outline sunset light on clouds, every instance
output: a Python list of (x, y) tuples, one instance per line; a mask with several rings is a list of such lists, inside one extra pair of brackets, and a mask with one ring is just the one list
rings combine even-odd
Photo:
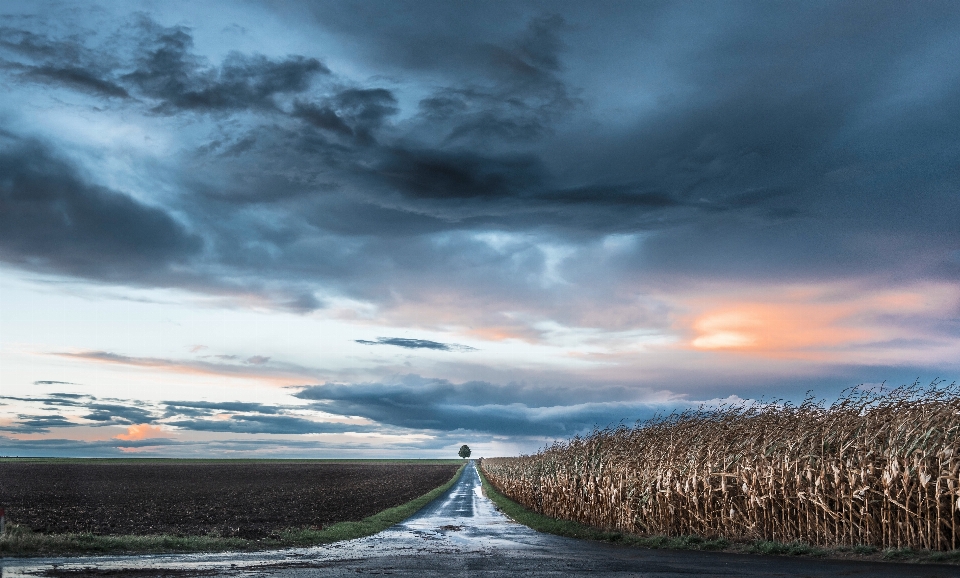
[(802, 399), (808, 390), (828, 400), (850, 385), (955, 380), (960, 374), (960, 88), (953, 55), (960, 52), (960, 13), (950, 3), (550, 3), (414, 2), (0, 3), (0, 70), (6, 94), (0, 105), (0, 455), (94, 456), (451, 457), (466, 442), (477, 456), (520, 453), (600, 427), (723, 400)]
[(960, 338), (948, 332), (938, 332), (934, 328), (939, 322), (954, 315), (960, 305), (960, 287), (943, 283), (897, 289), (861, 289), (839, 286), (789, 287), (768, 287), (762, 296), (756, 291), (754, 300), (737, 300), (712, 307), (693, 321), (692, 328), (697, 334), (690, 344), (696, 349), (725, 349), (750, 355), (799, 358), (814, 361), (841, 363), (855, 361), (866, 364), (880, 363), (893, 357), (916, 363), (949, 363), (960, 345)]
[(141, 424), (129, 426), (126, 434), (119, 434), (115, 437), (120, 440), (127, 441), (143, 440), (149, 438), (158, 438), (167, 437), (170, 435), (158, 426), (153, 426), (149, 424)]

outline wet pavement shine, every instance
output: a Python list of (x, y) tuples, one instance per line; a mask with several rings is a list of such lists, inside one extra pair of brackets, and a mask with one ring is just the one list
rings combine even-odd
[(960, 577), (960, 566), (901, 564), (746, 555), (690, 551), (648, 550), (573, 539), (539, 533), (504, 516), (482, 493), (478, 474), (472, 461), (452, 488), (408, 520), (369, 537), (317, 547), (250, 553), (237, 553), (0, 560), (3, 578), (136, 577), (257, 576), (281, 578), (303, 578), (369, 575), (391, 575), (401, 577), (466, 576), (479, 578), (511, 575), (564, 577), (595, 576), (658, 578), (684, 576), (721, 577), (788, 576), (817, 577)]

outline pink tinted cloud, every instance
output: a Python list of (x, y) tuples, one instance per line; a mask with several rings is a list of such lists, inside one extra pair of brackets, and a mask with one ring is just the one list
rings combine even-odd
[(160, 427), (144, 423), (145, 424), (132, 425), (127, 428), (127, 433), (123, 434), (119, 434), (114, 438), (125, 441), (137, 441), (150, 438), (161, 438), (170, 437), (170, 433)]
[(688, 301), (687, 307), (694, 312), (683, 320), (681, 329), (690, 336), (687, 346), (695, 350), (723, 351), (761, 357), (803, 359), (811, 361), (868, 363), (885, 362), (931, 362), (958, 350), (960, 340), (936, 328), (941, 319), (956, 317), (960, 303), (960, 289), (948, 284), (928, 283), (896, 288), (863, 288), (840, 284), (767, 286), (760, 290), (746, 287), (739, 296), (725, 292), (712, 297), (699, 296)]
[(288, 385), (305, 380), (313, 381), (317, 378), (316, 372), (311, 369), (290, 364), (268, 364), (270, 357), (255, 356), (247, 360), (247, 363), (225, 363), (191, 360), (181, 360), (147, 357), (133, 357), (111, 352), (82, 350), (75, 352), (55, 352), (50, 355), (85, 361), (168, 371), (176, 373), (195, 375), (211, 375), (273, 383), (279, 385)]

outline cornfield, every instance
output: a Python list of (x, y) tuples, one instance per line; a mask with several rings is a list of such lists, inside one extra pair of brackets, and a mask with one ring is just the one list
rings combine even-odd
[(778, 402), (731, 405), (662, 416), (633, 427), (610, 428), (547, 447), (535, 455), (481, 460), (484, 475), (506, 496), (541, 514), (634, 534), (805, 542), (817, 546), (865, 545), (885, 548), (957, 549), (960, 513), (960, 388), (937, 381), (924, 389), (916, 383), (890, 390), (870, 391), (855, 387), (831, 405), (809, 398), (800, 405)]

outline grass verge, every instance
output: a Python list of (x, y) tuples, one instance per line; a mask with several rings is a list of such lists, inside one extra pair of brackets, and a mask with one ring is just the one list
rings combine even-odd
[(826, 548), (813, 546), (800, 542), (786, 543), (760, 540), (744, 542), (732, 542), (723, 538), (709, 539), (693, 535), (676, 537), (662, 536), (642, 536), (615, 531), (605, 531), (576, 522), (549, 517), (529, 510), (500, 493), (485, 477), (479, 467), (477, 467), (484, 492), (507, 517), (538, 531), (563, 536), (616, 543), (630, 546), (657, 549), (723, 551), (735, 553), (746, 553), (772, 555), (807, 556), (841, 559), (878, 560), (905, 562), (960, 564), (960, 550), (946, 552), (906, 549), (894, 549), (882, 550), (869, 546)]
[(39, 556), (192, 552), (246, 551), (293, 547), (307, 547), (372, 535), (408, 518), (449, 489), (462, 476), (463, 465), (455, 475), (445, 484), (409, 502), (383, 511), (358, 521), (341, 522), (319, 530), (308, 528), (290, 528), (264, 539), (254, 540), (231, 537), (209, 536), (135, 535), (105, 536), (86, 533), (40, 534), (15, 524), (7, 524), (6, 532), (0, 536), (0, 557), (28, 557)]

